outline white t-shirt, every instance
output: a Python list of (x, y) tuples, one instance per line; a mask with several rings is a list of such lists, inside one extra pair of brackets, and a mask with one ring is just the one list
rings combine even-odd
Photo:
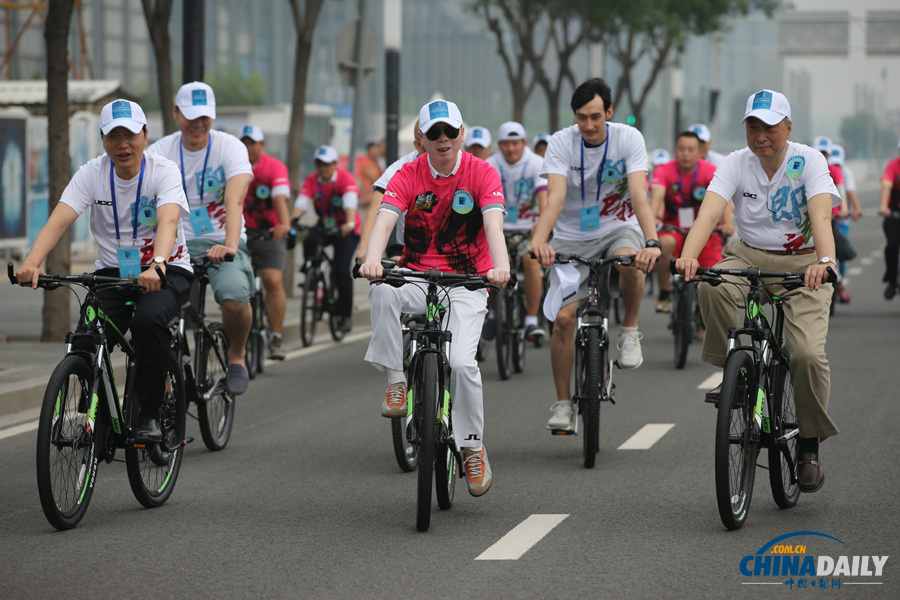
[[(246, 173), (252, 175), (252, 169), (246, 148), (238, 138), (224, 132), (210, 130), (209, 156), (207, 161), (207, 148), (193, 152), (182, 147), (182, 133), (177, 132), (160, 139), (148, 148), (147, 152), (161, 155), (171, 160), (182, 169), (184, 176), (183, 180), (190, 209), (206, 208), (213, 230), (201, 236), (195, 235), (192, 216), (184, 228), (188, 241), (200, 238), (224, 243), (226, 238), (225, 221), (225, 183), (233, 176)], [(246, 241), (243, 215), (241, 221), (241, 240)], [(205, 160), (206, 172), (201, 174)], [(183, 166), (180, 160), (183, 150)]]
[[(608, 139), (601, 146), (594, 148), (584, 148), (584, 200), (582, 204), (581, 173), (581, 157), (582, 137), (577, 124), (554, 133), (548, 145), (540, 175), (546, 179), (549, 174), (559, 174), (567, 177), (567, 185), (565, 204), (554, 228), (554, 235), (561, 239), (577, 241), (599, 239), (620, 227), (625, 226), (641, 231), (632, 206), (628, 189), (627, 176), (632, 172), (647, 172), (647, 152), (643, 136), (638, 129), (623, 124), (610, 122)], [(587, 231), (582, 231), (582, 207), (599, 207), (599, 226)], [(598, 170), (608, 144), (609, 148), (602, 178)], [(600, 179), (600, 192), (598, 201), (598, 179)]]
[(841, 168), (844, 179), (844, 186), (847, 191), (856, 191), (855, 178), (852, 171), (848, 166), (842, 165)]
[(717, 152), (710, 150), (705, 160), (709, 162), (718, 167), (722, 163), (726, 157), (726, 155), (721, 154)]
[(392, 163), (373, 184), (373, 191), (377, 191), (383, 193), (386, 189), (388, 183), (395, 173), (405, 164), (413, 161), (419, 156), (419, 152), (416, 150), (415, 150), (401, 157)]
[(764, 250), (795, 250), (814, 246), (807, 204), (809, 198), (825, 193), (832, 195), (832, 207), (841, 205), (841, 198), (829, 172), (825, 158), (819, 151), (807, 146), (789, 141), (784, 161), (770, 181), (755, 154), (748, 147), (731, 153), (718, 168), (708, 190), (716, 193), (735, 205), (734, 219), (737, 231), (742, 240), (749, 245)]
[(176, 203), (181, 207), (181, 217), (178, 222), (175, 242), (172, 253), (167, 259), (167, 263), (192, 272), (183, 226), (183, 218), (188, 215), (188, 205), (182, 189), (180, 172), (177, 165), (161, 156), (145, 153), (144, 175), (141, 184), (140, 199), (136, 235), (133, 239), (134, 208), (140, 175), (124, 181), (114, 174), (116, 205), (119, 228), (119, 242), (116, 238), (116, 226), (110, 189), (110, 175), (111, 161), (108, 155), (104, 154), (88, 162), (77, 171), (63, 192), (60, 201), (80, 214), (90, 207), (90, 228), (98, 247), (98, 259), (95, 263), (95, 269), (119, 267), (117, 248), (139, 248), (141, 265), (149, 265), (153, 257), (156, 232), (156, 211), (159, 206)]
[(522, 155), (517, 162), (511, 165), (506, 161), (502, 153), (498, 151), (487, 159), (488, 164), (495, 168), (500, 176), (506, 203), (507, 215), (504, 221), (504, 230), (529, 230), (538, 220), (540, 207), (538, 200), (538, 192), (546, 189), (547, 181), (539, 176), (543, 165), (543, 158), (535, 154), (526, 146)]

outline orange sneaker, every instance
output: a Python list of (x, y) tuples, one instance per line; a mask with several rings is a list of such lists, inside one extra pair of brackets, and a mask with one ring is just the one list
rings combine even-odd
[(382, 406), (381, 415), (387, 418), (404, 417), (407, 415), (407, 385), (401, 382), (388, 385), (385, 401)]
[(492, 472), (487, 457), (486, 450), (483, 446), (480, 450), (474, 450), (466, 448), (463, 449), (463, 466), (465, 471), (467, 486), (470, 494), (476, 497), (484, 495), (491, 488), (492, 478)]

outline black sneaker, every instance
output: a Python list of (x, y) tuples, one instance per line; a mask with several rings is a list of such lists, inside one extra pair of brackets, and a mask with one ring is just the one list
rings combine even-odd
[(541, 339), (546, 337), (546, 333), (543, 328), (538, 325), (526, 325), (525, 335), (526, 339), (530, 340), (534, 340)]
[(897, 288), (897, 283), (888, 283), (887, 287), (885, 288), (884, 295), (885, 300), (892, 300), (896, 294)]
[(345, 333), (352, 331), (352, 319), (349, 317), (342, 317), (339, 321), (338, 330)]
[(143, 419), (141, 424), (135, 432), (135, 442), (152, 443), (162, 443), (162, 435), (157, 418), (151, 418)]
[(482, 333), (481, 337), (485, 340), (489, 341), (493, 340), (496, 336), (496, 319), (489, 317), (484, 322)]

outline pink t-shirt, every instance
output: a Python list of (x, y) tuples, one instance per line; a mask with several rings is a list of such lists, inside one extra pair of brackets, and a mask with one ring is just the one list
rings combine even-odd
[(404, 236), (405, 246), (400, 265), (419, 270), (437, 269), (450, 272), (486, 274), (493, 266), (483, 225), (483, 213), (493, 210), (506, 211), (501, 181), (495, 169), (467, 152), (462, 152), (456, 171), (448, 177), (433, 177), (426, 153), (404, 166), (390, 180), (382, 201), (382, 208), (401, 214), (406, 211)]
[[(300, 194), (312, 199), (315, 210), (320, 219), (320, 223), (326, 219), (333, 218), (336, 226), (340, 226), (347, 222), (342, 200), (344, 194), (351, 193), (358, 198), (359, 191), (355, 179), (349, 171), (340, 167), (336, 169), (334, 180), (330, 182), (319, 182), (317, 174), (313, 173), (305, 179), (301, 189)], [(355, 219), (354, 233), (359, 234), (362, 226), (358, 210)]]
[(694, 217), (696, 217), (707, 188), (715, 175), (716, 167), (711, 163), (703, 159), (698, 159), (695, 171), (689, 174), (681, 174), (678, 169), (677, 160), (673, 160), (657, 167), (654, 171), (651, 185), (662, 187), (666, 190), (665, 195), (665, 210), (663, 218), (663, 224), (679, 227), (679, 209), (690, 207), (694, 208)]
[(280, 224), (272, 200), (274, 196), (282, 195), (290, 199), (290, 185), (288, 171), (285, 165), (277, 159), (266, 154), (261, 154), (259, 161), (253, 168), (253, 179), (248, 189), (244, 204), (244, 218), (247, 229), (268, 229)]
[[(829, 164), (828, 167), (829, 172), (836, 186), (844, 185), (844, 180), (843, 173), (839, 165), (835, 165)], [(840, 205), (832, 208), (833, 215), (838, 215), (840, 210)]]
[(882, 181), (886, 181), (892, 185), (890, 192), (889, 207), (892, 209), (900, 209), (900, 157), (891, 160), (886, 166), (885, 170), (881, 178)]

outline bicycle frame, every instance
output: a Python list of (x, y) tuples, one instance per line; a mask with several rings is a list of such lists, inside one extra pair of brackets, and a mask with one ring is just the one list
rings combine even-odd
[[(198, 303), (196, 308), (188, 301), (181, 307), (173, 337), (173, 344), (176, 348), (179, 364), (183, 365), (186, 392), (188, 396), (188, 401), (192, 400), (197, 403), (208, 401), (226, 383), (220, 378), (209, 390), (204, 390), (202, 395), (197, 383), (202, 381), (200, 359), (203, 354), (201, 350), (205, 348), (206, 340), (212, 339), (212, 335), (208, 328), (205, 316), (206, 296), (206, 289), (209, 284), (209, 279), (202, 264), (193, 266), (198, 269), (197, 280), (199, 287), (199, 294)], [(193, 323), (193, 328), (195, 347), (195, 355), (192, 360), (184, 361), (185, 357), (191, 358), (191, 353), (185, 333), (187, 318)], [(222, 356), (217, 345), (213, 344), (211, 348), (220, 362), (227, 365), (227, 356)], [(194, 368), (188, 368), (192, 361)]]

